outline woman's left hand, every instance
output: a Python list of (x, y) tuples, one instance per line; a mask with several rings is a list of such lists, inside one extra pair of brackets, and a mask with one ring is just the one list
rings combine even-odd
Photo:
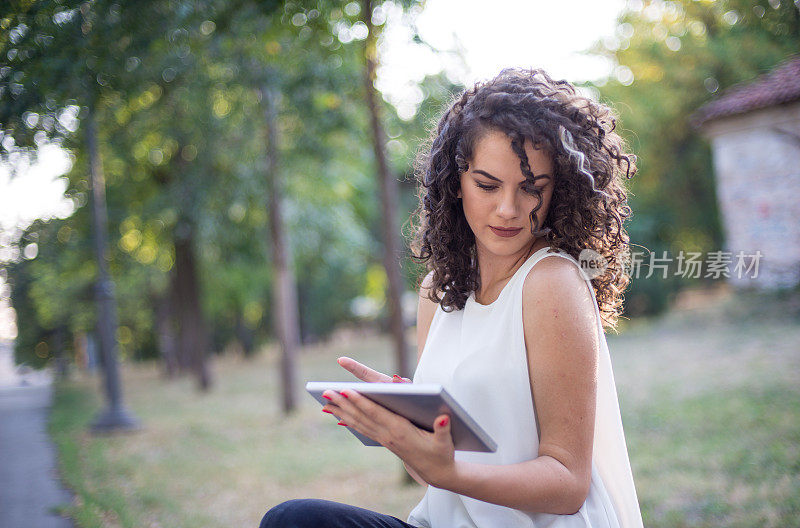
[(340, 422), (373, 439), (391, 451), (417, 472), (420, 477), (428, 483), (436, 487), (443, 488), (452, 476), (455, 468), (454, 449), (450, 428), (450, 417), (445, 414), (437, 416), (433, 425), (434, 432), (432, 433), (417, 427), (405, 418), (373, 402), (356, 391), (348, 389), (339, 393), (329, 389), (322, 394), (331, 401), (322, 408), (339, 418)]

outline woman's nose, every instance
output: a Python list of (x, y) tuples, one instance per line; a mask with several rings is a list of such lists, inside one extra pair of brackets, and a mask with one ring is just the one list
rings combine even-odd
[(517, 202), (517, 196), (513, 193), (503, 193), (500, 198), (500, 203), (498, 204), (497, 211), (498, 215), (503, 218), (512, 219), (518, 215), (519, 206)]

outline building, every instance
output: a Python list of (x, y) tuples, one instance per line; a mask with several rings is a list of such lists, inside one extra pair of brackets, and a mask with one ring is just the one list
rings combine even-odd
[(724, 251), (730, 253), (735, 261), (736, 254), (757, 255), (758, 274), (742, 275), (732, 273), (728, 280), (735, 286), (765, 289), (792, 287), (800, 283), (800, 55), (795, 55), (760, 77), (725, 90), (719, 97), (703, 106), (689, 120), (711, 142), (717, 193), (726, 241)]

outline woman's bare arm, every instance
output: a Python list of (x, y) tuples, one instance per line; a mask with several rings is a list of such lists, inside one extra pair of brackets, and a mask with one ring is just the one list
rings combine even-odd
[(522, 510), (563, 514), (574, 514), (585, 501), (589, 489), (595, 413), (597, 360), (599, 345), (593, 302), (588, 288), (576, 266), (558, 257), (550, 257), (542, 260), (526, 278), (523, 291), (523, 310), (524, 332), (532, 388), (541, 434), (538, 458), (511, 465), (496, 466), (456, 461), (451, 472), (439, 483), (432, 481), (432, 485), (484, 501)]

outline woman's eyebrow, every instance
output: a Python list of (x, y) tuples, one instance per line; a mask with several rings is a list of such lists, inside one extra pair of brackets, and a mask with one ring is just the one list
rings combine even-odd
[(480, 174), (492, 180), (503, 183), (501, 182), (503, 181), (485, 171), (478, 169), (472, 171), (475, 173)]
[[(472, 172), (482, 175), (492, 180), (503, 183), (501, 182), (503, 181), (498, 178), (483, 170), (478, 169), (474, 169)], [(548, 174), (540, 174), (538, 175), (534, 175), (534, 178), (538, 179), (544, 177), (551, 180), (551, 176)]]

